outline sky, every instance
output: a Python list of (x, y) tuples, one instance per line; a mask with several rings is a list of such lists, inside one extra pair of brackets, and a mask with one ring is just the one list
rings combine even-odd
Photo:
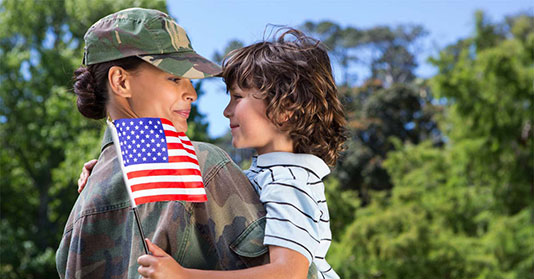
[[(352, 26), (361, 29), (382, 25), (395, 26), (399, 24), (422, 24), (429, 33), (421, 42), (422, 49), (416, 74), (422, 77), (429, 77), (435, 74), (435, 69), (425, 61), (429, 56), (436, 55), (438, 50), (460, 39), (470, 36), (474, 31), (474, 12), (478, 9), (483, 10), (492, 21), (501, 21), (505, 16), (524, 11), (534, 12), (534, 0), (520, 0), (461, 0), (359, 0), (347, 1), (325, 0), (321, 1), (315, 0), (300, 1), (260, 0), (168, 0), (168, 11), (186, 31), (192, 42), (193, 48), (200, 54), (210, 59), (216, 51), (221, 52), (230, 40), (237, 39), (248, 45), (262, 40), (267, 24), (273, 24), (297, 27), (306, 21), (319, 22), (323, 20), (330, 20), (344, 27)], [(223, 136), (229, 129), (229, 123), (222, 113), (229, 99), (225, 91), (224, 83), (219, 79), (210, 79), (203, 83), (204, 94), (197, 101), (201, 113), (205, 114), (209, 124), (208, 132), (211, 137)], [(338, 72), (334, 63), (334, 72)]]

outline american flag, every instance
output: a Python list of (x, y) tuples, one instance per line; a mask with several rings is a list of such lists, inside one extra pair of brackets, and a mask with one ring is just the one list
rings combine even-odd
[(203, 202), (207, 199), (196, 154), (192, 143), (183, 132), (177, 132), (169, 120), (162, 118), (136, 118), (132, 119), (118, 119), (113, 122), (116, 129), (127, 187), (134, 207), (140, 204), (159, 201), (179, 200), (197, 202)]

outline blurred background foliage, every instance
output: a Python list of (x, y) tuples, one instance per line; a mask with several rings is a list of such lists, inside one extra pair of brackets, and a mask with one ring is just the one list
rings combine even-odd
[[(299, 27), (309, 34), (322, 40), (342, 73), (338, 86), (347, 112), (349, 139), (347, 149), (326, 182), (334, 236), (331, 250), (326, 258), (343, 278), (534, 278), (534, 128), (534, 16), (526, 12), (511, 15), (499, 22), (489, 21), (481, 11), (473, 16), (476, 34), (446, 47), (429, 60), (438, 70), (435, 76), (424, 80), (415, 74), (419, 52), (419, 41), (428, 33), (422, 25), (379, 26), (363, 29), (351, 26), (342, 27), (332, 21), (306, 22)], [(3, 278), (56, 278), (54, 256), (68, 215), (77, 196), (76, 183), (82, 163), (98, 155), (103, 122), (85, 120), (76, 110), (71, 78), (73, 70), (81, 64), (84, 31), (97, 19), (123, 8), (139, 6), (167, 11), (166, 1), (142, 0), (46, 1), (4, 0), (0, 2), (0, 158), (0, 272)], [(251, 151), (231, 149), (229, 135), (216, 139), (208, 137), (206, 118), (194, 107), (188, 135), (193, 139), (213, 142), (226, 149), (238, 163), (245, 167)], [(228, 51), (244, 45), (238, 41), (232, 41), (212, 56), (218, 62)], [(355, 65), (369, 69), (371, 75), (363, 80), (352, 70)], [(202, 83), (196, 83), (197, 92), (202, 95)]]

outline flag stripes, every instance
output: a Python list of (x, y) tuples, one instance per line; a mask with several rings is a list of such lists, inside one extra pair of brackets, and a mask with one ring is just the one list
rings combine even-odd
[(123, 168), (127, 178), (127, 185), (130, 189), (135, 206), (143, 203), (160, 201), (179, 200), (201, 202), (207, 199), (196, 154), (192, 143), (183, 132), (177, 132), (170, 121), (162, 118), (141, 118), (137, 119), (120, 119), (114, 121), (118, 135), (120, 150), (124, 164)]

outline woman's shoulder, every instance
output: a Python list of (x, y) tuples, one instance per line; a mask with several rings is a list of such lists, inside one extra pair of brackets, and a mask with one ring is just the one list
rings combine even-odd
[(208, 169), (218, 166), (222, 166), (227, 164), (232, 161), (228, 153), (216, 145), (204, 142), (193, 141), (194, 148), (201, 168), (201, 172), (204, 174)]

